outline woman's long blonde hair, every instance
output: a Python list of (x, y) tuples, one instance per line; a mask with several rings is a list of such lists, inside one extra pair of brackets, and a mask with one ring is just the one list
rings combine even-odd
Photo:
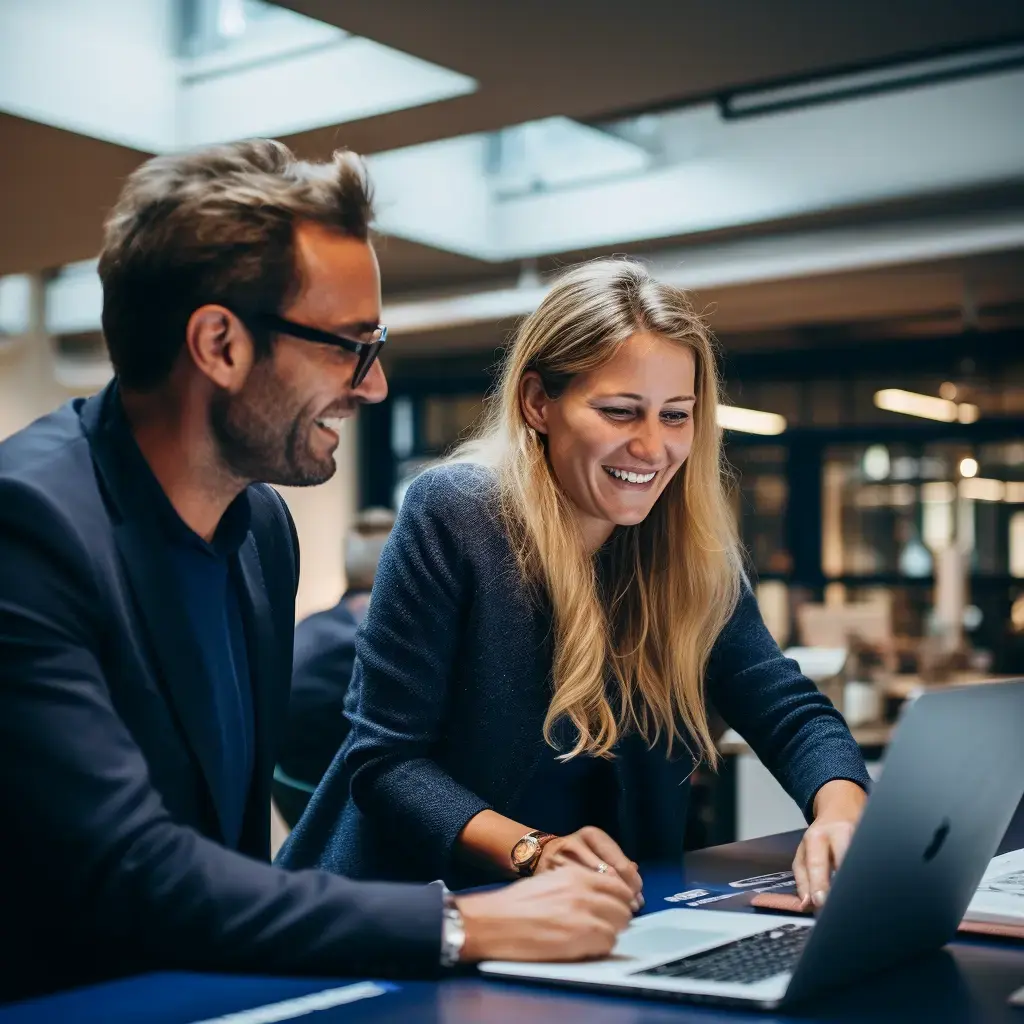
[[(635, 727), (652, 747), (664, 730), (669, 742), (692, 739), (711, 764), (718, 760), (707, 720), (703, 680), (712, 647), (737, 605), (743, 562), (725, 486), (728, 479), (715, 414), (721, 388), (710, 333), (681, 290), (655, 281), (641, 264), (624, 258), (589, 262), (565, 273), (519, 329), (508, 354), (480, 436), (462, 445), (451, 459), (488, 465), (497, 473), (500, 512), (524, 580), (547, 591), (554, 614), (553, 694), (544, 725), (544, 738), (551, 745), (553, 724), (565, 716), (578, 728), (579, 740), (566, 757), (584, 752), (607, 757), (622, 732)], [(521, 408), (520, 383), (526, 371), (537, 370), (551, 398), (557, 398), (573, 376), (605, 365), (629, 337), (643, 330), (690, 348), (696, 360), (694, 438), (690, 455), (641, 524), (616, 528), (609, 543), (610, 575), (601, 588), (594, 559), (586, 549), (569, 500), (553, 473), (542, 439), (528, 427)], [(607, 687), (609, 665), (615, 682)]]

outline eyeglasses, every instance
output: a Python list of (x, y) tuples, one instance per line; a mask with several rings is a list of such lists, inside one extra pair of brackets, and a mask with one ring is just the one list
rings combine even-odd
[(358, 358), (351, 382), (353, 389), (362, 383), (386, 342), (388, 330), (385, 325), (378, 324), (369, 340), (359, 341), (292, 321), (275, 314), (267, 313), (260, 313), (248, 318), (272, 331), (302, 340), (339, 347), (349, 352), (356, 354)]

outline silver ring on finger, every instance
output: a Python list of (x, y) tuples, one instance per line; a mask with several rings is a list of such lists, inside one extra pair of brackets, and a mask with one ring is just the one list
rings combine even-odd
[(597, 872), (603, 874), (609, 872), (609, 866), (605, 861), (600, 861), (597, 865), (595, 869)]

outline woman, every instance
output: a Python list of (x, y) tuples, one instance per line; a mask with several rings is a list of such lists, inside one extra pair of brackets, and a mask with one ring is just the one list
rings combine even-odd
[(707, 715), (708, 701), (743, 735), (812, 821), (793, 864), (800, 895), (821, 904), (863, 805), (868, 777), (856, 745), (836, 710), (779, 650), (765, 628), (745, 577), (727, 496), (716, 416), (719, 388), (710, 334), (681, 291), (656, 282), (635, 261), (607, 260), (584, 265), (564, 275), (515, 337), (485, 432), (448, 463), (420, 475), (409, 490), (381, 563), (346, 705), (352, 732), (284, 854), (287, 865), (318, 864), (354, 877), (445, 880), (453, 886), (549, 870), (569, 861), (622, 875), (642, 900), (636, 860), (679, 858), (682, 848), (688, 780), (698, 760), (717, 761)]

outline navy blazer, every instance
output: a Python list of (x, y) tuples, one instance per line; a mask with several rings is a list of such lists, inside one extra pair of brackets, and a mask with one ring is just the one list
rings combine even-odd
[[(349, 736), (280, 856), (290, 866), (315, 865), (356, 877), (420, 880), (442, 877), (453, 887), (482, 880), (452, 857), (457, 837), (472, 816), (487, 808), (508, 814), (542, 758), (552, 756), (541, 734), (551, 694), (551, 611), (524, 588), (505, 532), (496, 515), (493, 474), (481, 467), (455, 464), (438, 467), (421, 475), (410, 487), (378, 567), (373, 600), (357, 640), (357, 661), (345, 708), (352, 726)], [(753, 594), (748, 587), (713, 650), (706, 676), (707, 696), (724, 718), (736, 728), (809, 817), (816, 790), (834, 778), (870, 784), (861, 755), (842, 717), (791, 660), (784, 658), (763, 623)], [(618, 839), (633, 859), (676, 859), (682, 854), (689, 778), (695, 764), (684, 744), (677, 743), (669, 757), (664, 739), (651, 750), (635, 732), (619, 740), (614, 762), (618, 783)]]
[(235, 558), (252, 683), (255, 724), (254, 768), (238, 853), (222, 847), (218, 808), (210, 782), (218, 730), (202, 658), (183, 605), (172, 598), (173, 568), (125, 452), (125, 431), (112, 429), (116, 383), (97, 396), (73, 401), (0, 444), (0, 778), (0, 889), (0, 999), (127, 972), (166, 968), (334, 974), (415, 972), (437, 966), (442, 902), (437, 887), (362, 885), (321, 873), (287, 873), (269, 865), (269, 801), (277, 731), (287, 711), (298, 565), (294, 528), (282, 499), (267, 485), (250, 486), (251, 529)]

